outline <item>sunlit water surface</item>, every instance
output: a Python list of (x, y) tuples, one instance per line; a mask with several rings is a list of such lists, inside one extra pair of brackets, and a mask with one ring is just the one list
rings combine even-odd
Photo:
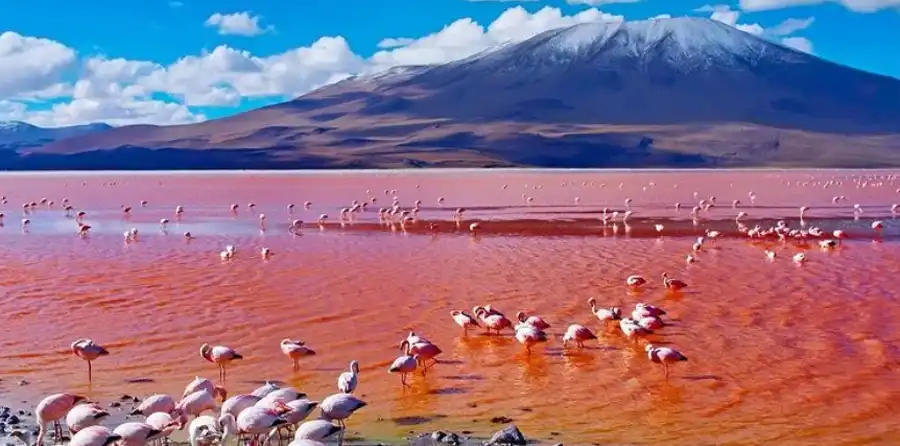
[[(900, 331), (897, 278), (900, 271), (900, 229), (889, 206), (900, 199), (892, 172), (800, 171), (717, 172), (413, 171), (405, 172), (140, 174), (108, 173), (0, 175), (5, 226), (0, 229), (0, 291), (4, 312), (0, 341), (0, 390), (9, 397), (34, 397), (57, 391), (79, 392), (104, 401), (126, 394), (179, 393), (194, 375), (216, 378), (216, 369), (197, 354), (203, 341), (233, 346), (247, 358), (229, 369), (229, 393), (247, 393), (266, 379), (282, 381), (320, 399), (335, 391), (336, 376), (355, 358), (362, 366), (358, 395), (370, 404), (349, 421), (350, 431), (367, 438), (398, 438), (409, 432), (439, 428), (491, 434), (490, 417), (508, 416), (531, 438), (568, 444), (613, 443), (688, 445), (745, 444), (900, 444), (896, 414), (900, 408)], [(677, 365), (668, 381), (642, 350), (599, 324), (585, 302), (592, 296), (602, 304), (630, 307), (640, 300), (665, 307), (674, 323), (650, 339), (681, 350), (690, 360)], [(527, 358), (512, 336), (463, 335), (447, 313), (488, 303), (512, 316), (518, 310), (539, 314), (552, 324), (553, 341)], [(815, 246), (751, 242), (735, 235), (734, 215), (743, 209), (749, 225), (785, 218), (795, 227), (800, 205), (812, 207), (806, 223), (852, 234), (839, 250), (824, 253)], [(406, 390), (386, 370), (409, 330), (423, 334), (444, 350), (441, 364)], [(390, 206), (393, 188), (404, 207), (422, 200), (421, 222), (391, 229), (377, 223), (377, 207)], [(92, 337), (113, 353), (95, 362), (93, 386), (86, 384), (86, 364), (70, 355), (68, 345), (78, 337)], [(600, 333), (600, 340), (582, 352), (562, 353), (559, 337), (569, 323), (581, 323)], [(295, 374), (277, 344), (285, 337), (302, 339), (318, 352)], [(602, 208), (623, 212), (630, 196), (634, 213), (628, 231), (599, 223)], [(691, 243), (709, 227), (727, 234), (687, 266)], [(59, 205), (64, 197), (86, 214), (92, 235), (81, 238)], [(378, 201), (343, 229), (336, 221), (340, 208), (373, 196)], [(680, 297), (664, 294), (658, 277), (665, 271), (691, 284)], [(29, 215), (29, 232), (21, 230), (22, 204), (45, 197), (56, 202)], [(716, 195), (718, 205), (694, 224), (688, 215), (698, 199)], [(642, 294), (628, 293), (622, 282), (630, 274), (643, 274), (652, 281)], [(222, 263), (218, 254), (227, 243), (239, 250), (234, 260)], [(288, 234), (287, 223), (296, 218), (306, 221), (301, 235)], [(140, 230), (139, 242), (124, 244), (122, 233), (132, 227)], [(800, 268), (789, 260), (796, 252), (806, 252), (810, 261)], [(458, 207), (468, 208), (458, 231), (451, 213)], [(869, 227), (874, 218), (886, 221), (880, 237)], [(321, 230), (313, 221), (326, 212), (330, 222)], [(167, 235), (158, 228), (160, 218), (172, 219)], [(276, 253), (266, 262), (258, 254), (262, 246)], [(476, 237), (467, 233), (472, 221), (482, 222)], [(773, 263), (765, 260), (764, 248), (780, 254)], [(258, 214), (266, 213), (267, 231), (260, 232)], [(32, 385), (17, 388), (13, 383), (24, 376)], [(854, 220), (852, 204), (860, 204), (864, 212)], [(653, 228), (655, 222), (667, 225), (660, 238)], [(123, 216), (121, 205), (133, 206), (131, 218)], [(183, 218), (175, 220), (176, 205), (185, 206)], [(227, 208), (232, 202), (241, 205), (235, 217)], [(197, 237), (188, 243), (181, 235), (187, 230)]]

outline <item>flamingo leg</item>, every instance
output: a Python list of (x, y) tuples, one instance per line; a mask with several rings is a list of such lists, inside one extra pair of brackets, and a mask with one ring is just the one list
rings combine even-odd
[(92, 368), (91, 361), (89, 360), (87, 361), (88, 371), (88, 379), (90, 383), (92, 380)]
[(667, 380), (669, 377), (669, 369), (668, 364), (664, 362), (663, 365), (664, 365), (665, 377)]
[(338, 441), (338, 446), (342, 446), (343, 444), (344, 435), (346, 428), (346, 426), (343, 420), (339, 420), (338, 422), (341, 429), (340, 429)]

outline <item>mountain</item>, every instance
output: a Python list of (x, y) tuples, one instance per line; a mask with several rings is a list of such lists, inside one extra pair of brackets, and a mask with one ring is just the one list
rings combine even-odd
[(76, 126), (52, 128), (45, 128), (18, 121), (0, 121), (0, 151), (9, 150), (15, 151), (20, 149), (41, 147), (54, 141), (107, 130), (113, 128), (106, 124), (100, 123)]
[(462, 60), (436, 66), (400, 67), (378, 74), (347, 79), (288, 102), (213, 121), (174, 127), (131, 126), (59, 140), (36, 151), (24, 150), (12, 163), (18, 168), (329, 168), (423, 166), (673, 167), (750, 166), (873, 167), (900, 166), (900, 80), (856, 70), (803, 53), (707, 19), (677, 18), (635, 22), (582, 24), (546, 32), (520, 43), (503, 45)]

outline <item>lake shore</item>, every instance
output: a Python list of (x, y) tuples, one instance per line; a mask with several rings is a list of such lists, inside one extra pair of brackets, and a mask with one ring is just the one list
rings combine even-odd
[[(491, 436), (479, 436), (470, 431), (455, 432), (448, 430), (422, 431), (410, 430), (407, 436), (396, 438), (378, 438), (361, 436), (357, 425), (350, 428), (343, 444), (349, 446), (407, 445), (412, 446), (426, 446), (449, 445), (463, 446), (516, 444), (547, 445), (563, 443), (537, 441), (528, 439), (513, 424), (503, 427), (502, 422), (512, 421), (499, 416), (494, 422), (498, 425), (497, 431)], [(35, 421), (34, 409), (41, 398), (7, 394), (0, 396), (0, 444), (6, 445), (26, 444), (32, 446), (40, 428)], [(106, 408), (110, 415), (102, 424), (111, 428), (130, 421), (139, 421), (142, 417), (129, 415), (130, 411), (140, 402), (140, 398), (130, 395), (123, 395), (116, 401), (97, 401), (102, 407)], [(169, 445), (176, 446), (189, 446), (186, 429), (172, 434)], [(66, 444), (70, 438), (54, 439), (51, 433), (44, 444)], [(18, 386), (27, 386), (26, 380), (17, 380)]]

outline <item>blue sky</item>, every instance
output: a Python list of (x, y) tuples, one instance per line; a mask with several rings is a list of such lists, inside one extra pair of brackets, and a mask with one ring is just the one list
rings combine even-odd
[[(57, 0), (6, 0), (0, 19), (0, 32), (16, 33), (0, 51), (0, 119), (21, 119), (43, 125), (64, 125), (101, 120), (118, 124), (141, 122), (168, 124), (222, 116), (282, 100), (359, 71), (412, 61), (439, 62), (465, 55), (467, 48), (453, 46), (472, 34), (443, 33), (440, 56), (395, 52), (377, 46), (386, 38), (416, 39), (437, 33), (456, 20), (468, 18), (486, 27), (511, 8), (522, 8), (531, 15), (547, 7), (558, 8), (559, 23), (595, 4), (605, 14), (635, 21), (660, 15), (709, 17), (716, 10), (739, 26), (770, 30), (790, 19), (810, 19), (803, 28), (782, 37), (804, 45), (817, 56), (858, 68), (900, 78), (900, 0), (850, 0), (819, 2), (812, 0), (744, 0), (740, 3), (666, 0), (615, 2), (592, 0), (542, 1), (372, 0), (191, 1), (145, 0), (129, 1), (93, 0), (88, 3)], [(498, 35), (473, 43), (472, 51), (505, 37)], [(315, 57), (295, 49), (313, 46), (319, 41)], [(217, 21), (212, 18), (244, 12), (247, 16)], [(255, 19), (256, 29), (249, 29), (247, 19)], [(325, 36), (344, 38), (339, 40), (318, 41)], [(370, 58), (381, 50), (377, 65)], [(286, 78), (295, 71), (302, 80)], [(29, 76), (23, 65), (38, 71)], [(29, 57), (44, 62), (28, 64)]]

